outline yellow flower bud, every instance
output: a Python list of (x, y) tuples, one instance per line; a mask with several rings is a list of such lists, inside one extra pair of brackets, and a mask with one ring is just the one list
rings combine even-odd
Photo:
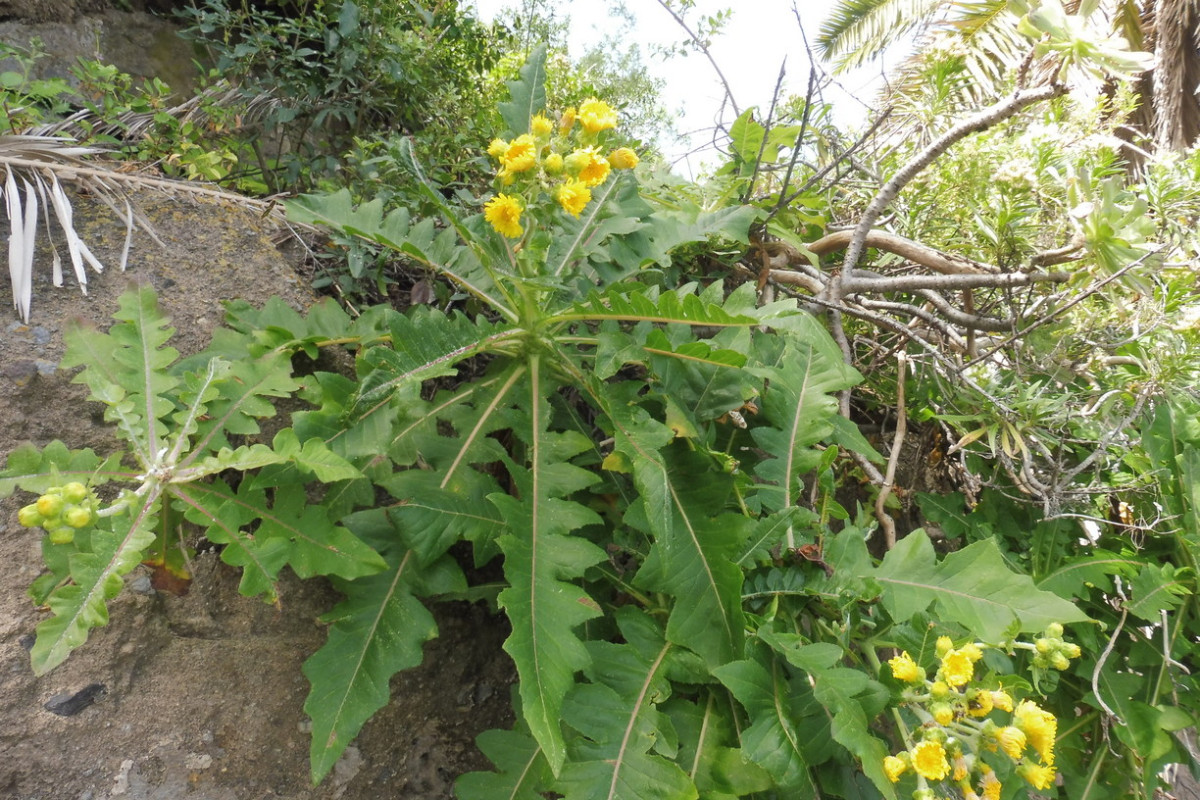
[(557, 175), (561, 173), (564, 167), (564, 160), (561, 154), (557, 153), (550, 153), (543, 161), (543, 166), (547, 174), (552, 175)]
[(531, 119), (530, 130), (533, 135), (539, 138), (544, 138), (549, 136), (554, 129), (554, 124), (543, 114), (539, 113)]
[(902, 774), (906, 771), (908, 766), (906, 762), (900, 758), (889, 755), (883, 759), (883, 769), (888, 779), (893, 783), (898, 782)]
[(575, 123), (577, 112), (574, 107), (567, 107), (562, 113), (559, 125), (560, 134), (565, 135), (569, 132)]
[(615, 150), (608, 156), (608, 160), (613, 168), (621, 170), (631, 169), (637, 166), (640, 160), (636, 153), (631, 149), (626, 147), (622, 147)]

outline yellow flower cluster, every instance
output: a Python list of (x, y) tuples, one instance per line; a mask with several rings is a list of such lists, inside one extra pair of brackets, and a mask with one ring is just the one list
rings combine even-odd
[(549, 194), (567, 214), (578, 218), (592, 199), (592, 190), (608, 180), (613, 169), (628, 170), (637, 166), (639, 158), (631, 148), (622, 147), (605, 154), (600, 147), (601, 134), (618, 126), (616, 110), (603, 101), (593, 98), (563, 112), (557, 125), (542, 112), (530, 118), (529, 133), (520, 134), (510, 141), (493, 139), (486, 152), (498, 162), (497, 180), (506, 191), (491, 198), (484, 206), (485, 220), (499, 233), (508, 238), (521, 238), (526, 231), (521, 218), (528, 206), (535, 205), (543, 193)]
[[(984, 750), (1003, 754), (1015, 764), (1015, 773), (1040, 792), (1055, 785), (1054, 748), (1057, 735), (1057, 718), (1030, 699), (1015, 702), (1004, 689), (978, 685), (977, 667), (988, 645), (969, 642), (958, 646), (947, 636), (938, 638), (933, 678), (905, 651), (887, 661), (893, 677), (904, 685), (903, 700), (924, 723), (916, 732), (914, 745), (901, 753), (884, 757), (882, 767), (885, 777), (895, 784), (911, 771), (919, 784), (913, 797), (935, 798), (940, 794), (930, 787), (948, 780), (945, 793), (951, 793), (950, 784), (965, 800), (998, 800), (1003, 786), (992, 768), (978, 756)], [(1061, 625), (1050, 625), (1045, 636), (1032, 643), (1012, 642), (1005, 647), (1033, 651), (1035, 667), (1065, 669), (1080, 652), (1079, 646), (1063, 641)]]

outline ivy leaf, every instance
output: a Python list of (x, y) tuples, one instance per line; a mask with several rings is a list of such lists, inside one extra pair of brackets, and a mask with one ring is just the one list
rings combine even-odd
[(1073, 604), (1051, 593), (1038, 589), (1030, 577), (1011, 572), (993, 540), (976, 542), (938, 562), (931, 542), (923, 531), (916, 531), (898, 542), (872, 576), (884, 587), (883, 603), (896, 620), (905, 620), (935, 604), (941, 618), (962, 625), (985, 641), (1002, 642), (1007, 631), (1040, 632), (1049, 624), (1089, 621), (1088, 617)]
[(314, 785), (325, 777), (365, 722), (389, 701), (389, 681), (395, 673), (421, 664), (423, 644), (437, 635), (437, 625), (415, 592), (440, 593), (466, 587), (458, 567), (448, 559), (440, 560), (422, 575), (411, 550), (398, 553), (385, 572), (337, 584), (347, 598), (320, 619), (332, 623), (326, 644), (305, 662), (302, 670), (312, 686), (303, 710), (312, 718), (311, 771)]
[(546, 67), (547, 47), (543, 44), (533, 50), (519, 72), (518, 80), (506, 82), (511, 100), (499, 104), (499, 112), (512, 135), (528, 134), (532, 117), (546, 108)]

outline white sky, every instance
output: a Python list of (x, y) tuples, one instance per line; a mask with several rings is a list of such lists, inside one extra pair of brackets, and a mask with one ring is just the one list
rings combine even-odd
[[(832, 0), (699, 0), (687, 18), (692, 25), (700, 14), (712, 14), (721, 9), (733, 7), (733, 15), (710, 50), (728, 81), (741, 111), (756, 105), (765, 116), (782, 65), (786, 57), (785, 94), (803, 94), (807, 86), (809, 63), (796, 10), (812, 45)], [(627, 4), (638, 19), (632, 35), (642, 47), (643, 58), (653, 75), (665, 79), (665, 104), (668, 109), (684, 109), (677, 128), (682, 133), (712, 129), (725, 92), (708, 60), (698, 53), (665, 61), (649, 56), (647, 45), (677, 43), (686, 39), (686, 34), (656, 0), (628, 0)], [(826, 91), (824, 97), (837, 106), (839, 121), (854, 124), (861, 121), (878, 85), (879, 65), (872, 69), (838, 79), (839, 86)], [(598, 42), (613, 24), (608, 17), (608, 3), (598, 0), (556, 0), (561, 14), (571, 17), (572, 40), (578, 39), (583, 47)], [(489, 21), (505, 8), (519, 6), (519, 0), (473, 0), (481, 18)], [(684, 173), (700, 168), (704, 155), (677, 166)], [(698, 144), (711, 141), (711, 133), (698, 133), (693, 141)], [(674, 160), (689, 148), (685, 146), (675, 153), (667, 153)], [(734, 115), (727, 111), (726, 123), (731, 122)]]

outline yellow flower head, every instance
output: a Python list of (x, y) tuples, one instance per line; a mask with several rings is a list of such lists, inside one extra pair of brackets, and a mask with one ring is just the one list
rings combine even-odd
[(924, 673), (907, 652), (902, 652), (901, 654), (889, 660), (888, 662), (891, 668), (893, 676), (898, 680), (908, 683), (912, 683), (920, 681), (924, 679)]
[(943, 678), (950, 686), (957, 687), (963, 686), (971, 680), (973, 676), (974, 664), (968, 654), (962, 650), (950, 649), (942, 658), (942, 665), (941, 670)]
[(991, 696), (994, 707), (1002, 711), (1009, 712), (1013, 712), (1013, 702), (1011, 696), (1002, 690), (991, 692)]
[(1015, 761), (1021, 759), (1027, 742), (1027, 737), (1018, 727), (1006, 726), (997, 730), (995, 734), (997, 742), (1006, 754)]
[(943, 702), (939, 702), (931, 705), (930, 712), (936, 722), (940, 725), (945, 726), (950, 724), (954, 718), (954, 710), (950, 704)]
[(581, 124), (588, 133), (596, 133), (608, 129), (615, 128), (617, 124), (617, 116), (615, 110), (605, 102), (592, 98), (581, 103), (578, 113)]
[(953, 648), (953, 642), (949, 636), (940, 636), (936, 642), (936, 654), (940, 657), (942, 657)]
[(498, 233), (509, 238), (518, 238), (524, 233), (519, 219), (523, 211), (523, 206), (518, 198), (503, 194), (499, 194), (487, 202), (484, 207), (484, 217)]
[(539, 113), (531, 119), (530, 130), (535, 137), (542, 138), (548, 137), (554, 130), (554, 123), (543, 114)]
[(893, 783), (898, 782), (901, 776), (907, 769), (908, 765), (903, 759), (889, 755), (883, 759), (883, 769), (888, 779)]
[(613, 168), (620, 170), (632, 169), (638, 165), (640, 159), (632, 149), (626, 147), (622, 147), (615, 150), (609, 154), (608, 159)]
[(1002, 788), (1002, 784), (995, 775), (994, 771), (989, 768), (985, 768), (980, 783), (980, 793), (985, 800), (999, 800)]
[(557, 200), (564, 209), (577, 219), (582, 211), (591, 200), (591, 191), (582, 180), (568, 180), (557, 189)]
[(511, 142), (504, 153), (499, 158), (504, 172), (508, 174), (519, 173), (533, 168), (537, 162), (537, 152), (538, 146), (533, 136), (529, 134), (522, 134)]
[(567, 168), (591, 188), (603, 184), (609, 175), (611, 167), (607, 159), (593, 147), (575, 150), (566, 160)]
[(960, 755), (953, 759), (952, 767), (953, 771), (951, 778), (955, 781), (962, 783), (967, 779), (970, 770), (970, 766), (966, 757)]
[(994, 700), (992, 692), (985, 690), (972, 691), (968, 693), (968, 711), (971, 716), (980, 718), (988, 715), (992, 710), (994, 706)]
[(566, 135), (573, 126), (576, 120), (577, 113), (575, 107), (567, 107), (562, 113), (559, 124), (560, 135)]
[(1026, 734), (1028, 745), (1036, 751), (1045, 765), (1052, 766), (1054, 762), (1054, 747), (1057, 731), (1057, 720), (1054, 715), (1042, 709), (1030, 700), (1024, 700), (1016, 708), (1013, 715), (1013, 724)]
[(962, 648), (958, 649), (969, 658), (973, 663), (979, 661), (984, 656), (981, 650), (975, 643), (967, 643)]
[(929, 740), (918, 743), (911, 751), (911, 756), (913, 769), (920, 775), (930, 780), (941, 780), (950, 774), (951, 769), (946, 757), (945, 749), (940, 742)]
[(1038, 790), (1043, 790), (1051, 787), (1055, 780), (1055, 771), (1053, 767), (1026, 762), (1017, 768), (1017, 773)]
[(491, 141), (487, 150), (487, 153), (493, 157), (498, 159), (507, 152), (509, 144), (508, 142), (502, 139), (496, 138)]
[(547, 174), (553, 175), (557, 175), (562, 172), (564, 165), (564, 161), (561, 154), (553, 152), (546, 156), (543, 162), (543, 166)]

